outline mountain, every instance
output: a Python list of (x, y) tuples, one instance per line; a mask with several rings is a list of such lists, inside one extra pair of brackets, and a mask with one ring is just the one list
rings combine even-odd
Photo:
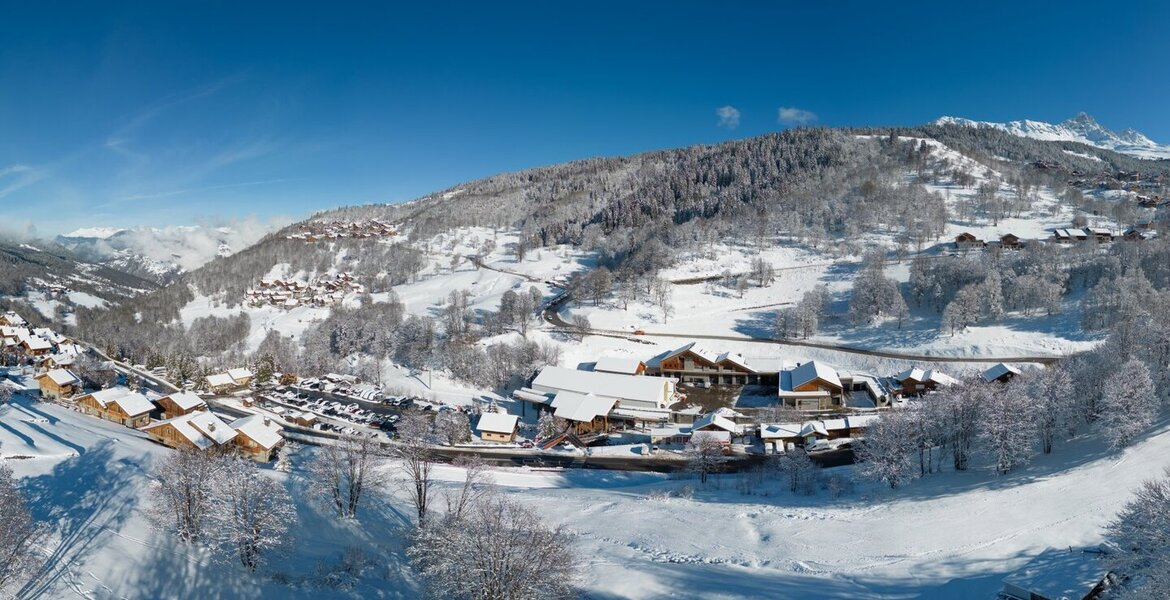
[(1170, 159), (1170, 145), (1158, 144), (1143, 134), (1133, 129), (1126, 129), (1119, 133), (1106, 128), (1089, 115), (1083, 112), (1058, 124), (1028, 120), (1020, 120), (1003, 123), (976, 121), (958, 117), (944, 116), (934, 121), (932, 125), (958, 125), (970, 127), (991, 127), (1022, 137), (1046, 141), (1065, 141), (1076, 142), (1099, 148), (1146, 159)]
[(218, 227), (203, 226), (139, 227), (129, 229), (107, 228), (83, 228), (57, 237), (55, 241), (86, 260), (105, 265), (162, 284), (169, 283), (182, 273), (196, 269), (217, 257), (225, 257), (253, 244), (276, 228), (276, 224), (263, 224), (250, 219)]
[(152, 281), (115, 269), (110, 266), (84, 261), (67, 249), (48, 241), (24, 242), (0, 238), (0, 298), (9, 299), (40, 300), (45, 318), (55, 303), (90, 307), (118, 302), (157, 289), (158, 285)]

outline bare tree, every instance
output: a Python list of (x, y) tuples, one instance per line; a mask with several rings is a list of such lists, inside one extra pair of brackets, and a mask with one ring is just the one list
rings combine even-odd
[(407, 552), (411, 562), (426, 582), (428, 597), (449, 599), (490, 600), (568, 599), (576, 596), (573, 584), (578, 575), (577, 562), (568, 535), (560, 529), (546, 526), (535, 511), (507, 498), (494, 494), (488, 494), (468, 504), (461, 514), (448, 513), (429, 527), (416, 529)]
[(297, 516), (292, 500), (284, 486), (259, 470), (253, 462), (242, 459), (234, 459), (229, 462), (219, 483), (217, 518), (220, 525), (217, 529), (221, 543), (237, 556), (243, 566), (254, 572), (262, 563), (265, 553), (288, 542), (288, 533)]
[(662, 279), (655, 279), (652, 286), (651, 295), (653, 303), (659, 308), (663, 315), (663, 323), (666, 323), (670, 316), (674, 314), (673, 299), (673, 290), (672, 285), (668, 280)]
[(339, 517), (353, 518), (367, 489), (379, 490), (386, 480), (382, 466), (383, 460), (379, 453), (379, 444), (371, 435), (342, 435), (335, 444), (321, 446), (309, 466), (310, 484), (316, 496), (325, 500), (334, 507)]
[(156, 526), (166, 529), (173, 529), (179, 538), (186, 542), (197, 542), (203, 537), (214, 508), (216, 483), (223, 472), (225, 462), (222, 456), (214, 452), (192, 448), (181, 448), (169, 454), (154, 470), (153, 493), (155, 500), (148, 509), (148, 514)]
[(453, 462), (454, 466), (462, 468), (465, 475), (463, 484), (459, 489), (457, 494), (446, 493), (446, 513), (458, 519), (463, 517), (470, 506), (481, 499), (492, 483), (492, 479), (488, 471), (486, 464), (478, 454), (470, 458), (460, 458)]
[(586, 316), (578, 314), (574, 314), (571, 320), (571, 336), (577, 341), (582, 341), (592, 328), (590, 320)]
[(694, 436), (687, 447), (688, 468), (699, 476), (700, 484), (706, 484), (709, 475), (718, 471), (726, 460), (723, 444), (718, 440), (706, 435)]
[(0, 595), (7, 586), (16, 583), (35, 570), (41, 562), (36, 547), (44, 529), (35, 522), (28, 508), (25, 500), (18, 489), (12, 469), (0, 458)]
[(431, 446), (432, 424), (429, 418), (421, 412), (408, 412), (400, 420), (398, 426), (398, 442), (392, 451), (397, 461), (397, 468), (406, 478), (405, 488), (415, 508), (420, 528), (425, 525), (431, 493), (431, 469), (435, 460), (434, 452)]

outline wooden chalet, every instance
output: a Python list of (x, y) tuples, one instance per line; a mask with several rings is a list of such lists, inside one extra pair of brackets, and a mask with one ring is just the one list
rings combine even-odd
[(982, 375), (983, 379), (987, 382), (991, 382), (1006, 383), (1023, 372), (1019, 369), (1004, 363), (999, 363), (985, 371)]
[(72, 397), (82, 389), (82, 382), (75, 374), (65, 369), (53, 369), (35, 376), (40, 388), (41, 399), (59, 400)]
[(283, 429), (267, 416), (257, 414), (237, 419), (231, 423), (231, 428), (237, 433), (232, 442), (240, 453), (258, 462), (267, 462), (271, 460), (274, 454), (284, 444), (284, 439), (280, 432)]
[(50, 341), (35, 335), (22, 336), (19, 346), (27, 357), (37, 357), (47, 355), (52, 351), (52, 344)]
[(1007, 233), (1000, 237), (1000, 246), (1005, 249), (1019, 249), (1021, 246), (1021, 239), (1017, 236), (1011, 233)]
[(76, 399), (77, 406), (81, 412), (133, 428), (138, 428), (149, 424), (151, 420), (150, 414), (156, 407), (142, 394), (120, 387), (102, 390), (80, 396)]
[(177, 417), (152, 423), (141, 429), (156, 441), (171, 448), (187, 448), (206, 451), (213, 450), (225, 451), (237, 435), (236, 430), (210, 411), (196, 411)]
[(15, 312), (11, 311), (0, 313), (0, 326), (21, 327), (25, 327), (28, 325), (25, 319)]
[(954, 243), (957, 250), (981, 249), (985, 247), (985, 242), (969, 232), (964, 232), (956, 236)]
[(518, 430), (518, 416), (504, 413), (485, 412), (480, 417), (476, 427), (480, 437), (484, 441), (504, 443), (514, 443)]
[(843, 405), (844, 401), (845, 389), (836, 370), (816, 361), (809, 361), (789, 370), (785, 370), (780, 373), (779, 397), (782, 403), (804, 410), (825, 410)]
[(918, 395), (936, 390), (940, 387), (945, 387), (956, 384), (957, 380), (939, 371), (931, 369), (925, 370), (916, 367), (900, 372), (894, 376), (894, 380), (899, 384), (899, 389), (894, 390), (899, 394), (905, 396)]
[(721, 385), (737, 385), (769, 383), (775, 380), (776, 373), (761, 372), (751, 367), (741, 354), (727, 352), (717, 353), (702, 348), (694, 341), (677, 349), (652, 359), (648, 365), (645, 372), (649, 375), (672, 377), (683, 383), (700, 386)]
[(188, 414), (192, 412), (203, 410), (207, 410), (207, 406), (206, 402), (191, 392), (182, 392), (165, 396), (155, 401), (161, 411), (164, 420)]

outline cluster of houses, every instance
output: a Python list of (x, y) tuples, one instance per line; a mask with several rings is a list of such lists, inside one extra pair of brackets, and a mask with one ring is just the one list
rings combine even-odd
[(258, 461), (267, 462), (282, 444), (281, 427), (262, 415), (254, 415), (227, 422), (208, 410), (206, 402), (198, 396), (189, 392), (176, 393), (152, 400), (142, 393), (120, 386), (89, 392), (84, 391), (80, 380), (67, 369), (55, 369), (35, 376), (40, 386), (42, 399), (67, 400), (81, 413), (142, 431), (158, 442), (173, 448), (183, 448), (231, 450)]
[(298, 232), (287, 235), (286, 239), (309, 241), (317, 241), (344, 238), (385, 238), (397, 236), (398, 232), (395, 227), (377, 219), (349, 221), (313, 221), (302, 225)]
[(84, 354), (85, 349), (73, 340), (48, 328), (32, 328), (25, 319), (15, 312), (0, 313), (0, 352), (21, 362), (51, 368), (67, 366), (73, 364), (80, 355)]
[[(632, 357), (604, 357), (579, 369), (551, 366), (543, 368), (528, 385), (515, 391), (512, 396), (524, 406), (533, 405), (538, 412), (549, 412), (567, 422), (571, 432), (578, 436), (591, 436), (619, 427), (648, 429), (654, 442), (681, 442), (700, 432), (728, 445), (738, 438), (757, 436), (767, 448), (782, 448), (853, 437), (862, 432), (879, 408), (887, 407), (901, 398), (920, 396), (960, 382), (939, 370), (914, 367), (889, 376), (849, 373), (817, 361), (789, 364), (773, 359), (748, 358), (736, 353), (710, 351), (693, 342), (643, 361)], [(773, 406), (784, 406), (820, 416), (799, 422), (758, 425), (759, 419), (725, 407), (703, 414), (689, 403), (682, 389), (750, 385), (776, 389)], [(484, 440), (514, 441), (515, 417), (491, 415), (478, 427)], [(1018, 368), (1000, 363), (981, 374), (985, 381), (1006, 381), (1020, 373)]]
[(250, 385), (255, 375), (248, 368), (233, 368), (221, 373), (217, 373), (206, 376), (204, 382), (208, 391), (217, 394), (227, 394), (245, 389)]
[(296, 280), (274, 279), (261, 279), (258, 287), (249, 289), (245, 293), (247, 303), (253, 307), (270, 306), (293, 308), (300, 306), (321, 307), (340, 303), (348, 293), (362, 293), (365, 287), (354, 280), (353, 275), (345, 271), (331, 275), (322, 275), (311, 283)]
[[(1051, 241), (1060, 244), (1069, 244), (1080, 242), (1110, 243), (1117, 240), (1132, 241), (1143, 241), (1155, 235), (1153, 222), (1147, 220), (1138, 223), (1122, 231), (1099, 227), (1061, 228), (1053, 231)], [(1030, 242), (1010, 233), (1004, 234), (997, 240), (984, 240), (969, 232), (964, 232), (955, 237), (954, 244), (955, 249), (964, 251), (994, 248), (1013, 250), (1022, 248)]]

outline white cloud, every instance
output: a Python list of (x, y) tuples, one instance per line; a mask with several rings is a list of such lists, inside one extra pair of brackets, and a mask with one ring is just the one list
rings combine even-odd
[(716, 109), (716, 113), (719, 119), (718, 124), (720, 127), (724, 127), (728, 129), (736, 129), (740, 123), (740, 111), (733, 106), (727, 105)]
[(794, 107), (780, 107), (778, 110), (778, 122), (787, 125), (803, 125), (816, 121), (818, 117), (813, 112)]

